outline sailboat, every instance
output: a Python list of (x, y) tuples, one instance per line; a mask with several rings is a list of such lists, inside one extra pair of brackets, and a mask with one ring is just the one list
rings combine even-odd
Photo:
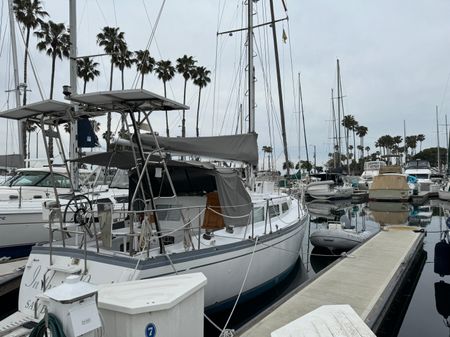
[[(129, 207), (125, 220), (119, 228), (111, 219), (110, 211), (98, 212), (100, 229), (93, 220), (92, 211), (80, 203), (73, 213), (78, 215), (68, 222), (61, 221), (58, 195), (55, 202), (46, 205), (49, 213), (49, 244), (33, 247), (22, 278), (19, 297), (19, 310), (8, 322), (35, 318), (42, 315), (43, 307), (36, 297), (44, 291), (61, 283), (68, 275), (79, 274), (83, 280), (96, 284), (120, 282), (158, 277), (164, 275), (203, 272), (209, 281), (204, 294), (206, 311), (220, 310), (235, 303), (237, 299), (244, 300), (272, 287), (282, 280), (294, 267), (298, 259), (309, 215), (301, 201), (285, 194), (253, 192), (252, 179), (258, 159), (256, 134), (252, 128), (248, 134), (226, 136), (187, 138), (158, 137), (153, 131), (149, 116), (155, 111), (189, 110), (187, 106), (145, 90), (126, 90), (90, 93), (81, 95), (71, 94), (69, 99), (79, 105), (76, 112), (70, 104), (49, 100), (34, 104), (31, 110), (24, 107), (2, 112), (0, 117), (18, 119), (31, 118), (40, 124), (43, 130), (49, 123), (61, 123), (67, 121), (67, 111), (71, 110), (76, 119), (82, 116), (94, 117), (111, 112), (119, 113), (132, 128), (132, 156), (135, 160), (130, 163), (129, 156), (118, 153), (115, 162), (124, 166), (129, 164)], [(247, 169), (245, 186), (238, 171), (208, 162), (171, 160), (167, 154), (184, 154), (246, 163)], [(80, 163), (100, 163), (99, 156), (113, 154), (108, 153), (77, 159)], [(139, 126), (145, 123), (151, 129), (151, 134), (143, 134)], [(52, 241), (54, 233), (61, 233), (64, 239), (59, 242)], [(252, 13), (252, 0), (248, 12)]]

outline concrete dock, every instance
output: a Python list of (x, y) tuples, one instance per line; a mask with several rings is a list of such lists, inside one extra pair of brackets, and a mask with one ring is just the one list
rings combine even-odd
[(270, 308), (238, 330), (238, 336), (253, 337), (259, 337), (270, 336), (271, 332), (324, 305), (337, 304), (349, 304), (371, 329), (376, 330), (414, 260), (417, 253), (422, 247), (424, 234), (413, 232), (414, 227), (394, 226), (389, 226), (362, 245), (349, 253), (348, 257), (342, 259), (290, 293)]
[(18, 288), (20, 284), (21, 277), (23, 273), (23, 269), (27, 262), (27, 259), (18, 259), (20, 260), (9, 261), (0, 263), (0, 298), (10, 292)]

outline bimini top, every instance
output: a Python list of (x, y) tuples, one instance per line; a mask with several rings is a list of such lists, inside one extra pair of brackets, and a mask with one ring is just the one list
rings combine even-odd
[(188, 110), (190, 107), (143, 89), (126, 89), (128, 90), (104, 91), (85, 94), (71, 95), (70, 100), (89, 106), (99, 108), (105, 111), (147, 111), (170, 110)]
[(67, 103), (53, 100), (45, 100), (40, 102), (29, 104), (28, 105), (12, 109), (0, 112), (0, 117), (12, 119), (19, 120), (35, 117), (43, 114), (46, 115), (50, 115), (56, 117), (63, 117), (68, 116), (68, 112), (71, 107), (71, 105)]

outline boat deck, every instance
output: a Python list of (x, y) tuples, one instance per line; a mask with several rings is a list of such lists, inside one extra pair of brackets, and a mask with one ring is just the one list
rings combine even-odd
[(16, 289), (20, 286), (20, 279), (23, 273), (23, 267), (27, 264), (27, 259), (21, 259), (0, 263), (0, 298), (10, 292)]
[(382, 231), (350, 253), (347, 258), (342, 259), (286, 296), (276, 304), (251, 321), (238, 331), (239, 336), (254, 337), (270, 336), (273, 331), (324, 305), (341, 304), (349, 304), (371, 329), (376, 329), (409, 268), (412, 264), (417, 253), (421, 249), (423, 240), (425, 234), (413, 232), (414, 227), (398, 227), (392, 226)]

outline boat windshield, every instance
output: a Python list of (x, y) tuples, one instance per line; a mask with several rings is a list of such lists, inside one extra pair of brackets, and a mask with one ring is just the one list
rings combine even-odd
[(27, 171), (25, 172), (20, 172), (10, 179), (3, 184), (7, 186), (28, 186), (51, 187), (54, 185), (59, 188), (70, 188), (71, 186), (69, 178), (65, 176), (58, 174), (54, 174), (54, 178), (55, 184), (53, 184), (53, 179), (49, 172), (35, 171)]
[(128, 173), (126, 170), (122, 170), (118, 169), (112, 180), (112, 181), (110, 185), (111, 188), (128, 189), (129, 185), (129, 180)]
[(428, 161), (424, 160), (415, 160), (407, 163), (406, 168), (406, 170), (411, 169), (430, 169), (430, 164)]
[(410, 174), (408, 175), (413, 176), (417, 178), (418, 179), (430, 179), (430, 176), (427, 174)]

